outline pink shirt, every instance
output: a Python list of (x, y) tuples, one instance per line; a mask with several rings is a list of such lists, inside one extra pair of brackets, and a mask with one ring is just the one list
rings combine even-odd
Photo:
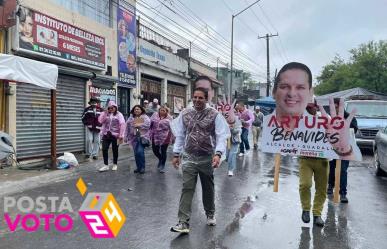
[(172, 118), (170, 115), (164, 118), (160, 119), (159, 113), (155, 112), (151, 117), (151, 127), (150, 136), (152, 141), (155, 145), (159, 145), (170, 144), (172, 140), (171, 124)]

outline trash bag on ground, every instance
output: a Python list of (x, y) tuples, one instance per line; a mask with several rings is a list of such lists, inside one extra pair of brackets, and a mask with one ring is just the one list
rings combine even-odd
[(66, 169), (71, 167), (75, 167), (79, 166), (79, 164), (76, 158), (73, 153), (68, 152), (64, 152), (64, 155), (57, 158), (57, 168), (60, 169)]

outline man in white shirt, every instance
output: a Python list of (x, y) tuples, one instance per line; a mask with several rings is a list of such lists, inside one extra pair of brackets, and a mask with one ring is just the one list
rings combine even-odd
[(172, 163), (176, 169), (182, 164), (183, 178), (183, 187), (180, 200), (178, 216), (179, 220), (178, 224), (171, 228), (171, 232), (189, 233), (189, 223), (191, 212), (192, 201), (196, 187), (197, 177), (199, 175), (202, 187), (202, 192), (203, 204), (207, 218), (207, 225), (212, 226), (216, 225), (214, 195), (215, 197), (213, 169), (219, 167), (222, 154), (226, 151), (226, 142), (230, 135), (228, 124), (223, 115), (213, 108), (207, 107), (208, 95), (208, 91), (203, 88), (195, 88), (193, 96), (193, 108), (188, 108), (181, 112), (179, 116), (172, 123), (172, 130), (176, 138), (173, 150), (174, 156)]

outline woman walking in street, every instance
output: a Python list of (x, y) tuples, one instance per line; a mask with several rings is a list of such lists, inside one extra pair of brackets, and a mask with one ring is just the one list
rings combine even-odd
[(117, 106), (114, 101), (109, 101), (107, 110), (102, 113), (97, 120), (102, 124), (101, 137), (102, 135), (102, 147), (104, 163), (104, 166), (99, 169), (100, 172), (109, 171), (108, 160), (108, 149), (112, 143), (113, 161), (112, 170), (115, 171), (117, 170), (118, 153), (118, 147), (121, 142), (122, 144), (125, 127), (125, 120), (122, 114), (118, 110)]
[(132, 145), (134, 153), (137, 169), (133, 172), (143, 174), (145, 173), (145, 161), (144, 148), (150, 146), (149, 133), (150, 124), (150, 120), (146, 113), (145, 109), (139, 105), (135, 105), (130, 112), (131, 114), (126, 123), (125, 138), (125, 142), (129, 143)]
[(232, 177), (234, 175), (234, 171), (236, 167), (236, 154), (237, 156), (239, 145), (240, 147), (241, 139), (242, 126), (241, 122), (238, 117), (235, 117), (233, 123), (228, 122), (230, 129), (231, 136), (230, 139), (230, 147), (227, 151), (228, 172), (228, 176)]
[(154, 154), (159, 160), (158, 165), (158, 169), (160, 173), (165, 173), (165, 165), (167, 157), (167, 149), (172, 140), (172, 134), (170, 126), (172, 118), (169, 114), (169, 109), (165, 106), (161, 106), (158, 111), (152, 115), (151, 120), (151, 128), (150, 135), (152, 143), (152, 149)]

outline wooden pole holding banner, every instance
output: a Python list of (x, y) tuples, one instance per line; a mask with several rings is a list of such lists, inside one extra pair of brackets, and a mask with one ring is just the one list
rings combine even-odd
[(281, 155), (282, 154), (279, 153), (275, 154), (275, 161), (274, 168), (275, 166), (274, 175), (274, 181), (273, 192), (278, 192), (279, 177), (280, 165), (281, 159)]
[(339, 203), (340, 198), (339, 197), (340, 184), (341, 168), (341, 160), (337, 159), (336, 161), (335, 176), (334, 196), (334, 203)]

